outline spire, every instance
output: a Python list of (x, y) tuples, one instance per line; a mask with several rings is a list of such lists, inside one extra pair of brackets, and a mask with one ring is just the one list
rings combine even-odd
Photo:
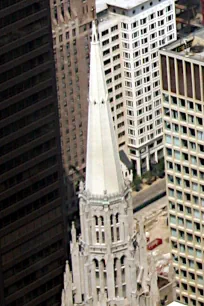
[(72, 282), (72, 275), (70, 271), (69, 263), (67, 260), (65, 265), (64, 280), (64, 289), (62, 291), (61, 302), (61, 306), (73, 306)]
[(71, 236), (72, 234), (72, 243), (75, 244), (76, 244), (77, 239), (76, 238), (76, 230), (74, 221), (72, 221)]
[(113, 125), (108, 98), (108, 92), (106, 86), (101, 51), (96, 28), (95, 22), (93, 22), (92, 31), (91, 53), (90, 60), (89, 100), (88, 130), (87, 149), (86, 174), (86, 190), (95, 195), (111, 194), (116, 193), (122, 193), (124, 184), (121, 169), (119, 157)]

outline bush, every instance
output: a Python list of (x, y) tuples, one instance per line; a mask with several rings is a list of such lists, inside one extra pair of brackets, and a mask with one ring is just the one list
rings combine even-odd
[(152, 176), (153, 176), (157, 177), (158, 175), (157, 165), (159, 164), (155, 163), (151, 165), (151, 170)]
[(141, 187), (142, 180), (140, 176), (136, 175), (135, 176), (133, 182), (132, 186), (133, 184), (133, 190), (138, 191), (140, 191)]
[(156, 166), (157, 175), (159, 178), (163, 178), (165, 174), (165, 169), (164, 158), (162, 158), (162, 160), (161, 158)]
[(153, 176), (151, 171), (147, 171), (143, 176), (144, 181), (146, 184), (151, 185), (154, 180), (155, 180), (155, 177)]

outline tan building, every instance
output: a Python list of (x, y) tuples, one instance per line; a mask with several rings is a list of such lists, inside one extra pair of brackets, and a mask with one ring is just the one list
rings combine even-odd
[(69, 176), (70, 179), (75, 179), (83, 174), (85, 170), (85, 160), (88, 107), (87, 100), (88, 96), (89, 54), (91, 24), (95, 14), (95, 0), (50, 0), (51, 8), (54, 50), (57, 80), (58, 100), (60, 112), (61, 142), (63, 158), (63, 162), (65, 171), (65, 177)]
[(163, 107), (165, 155), (166, 173), (169, 216), (170, 238), (173, 263), (176, 274), (177, 286), (176, 292), (178, 300), (187, 305), (200, 306), (204, 306), (204, 269), (203, 265), (204, 253), (204, 160), (204, 87), (203, 83), (204, 77), (204, 31), (203, 29), (188, 37), (183, 41), (179, 41), (168, 46), (160, 52), (161, 80)]

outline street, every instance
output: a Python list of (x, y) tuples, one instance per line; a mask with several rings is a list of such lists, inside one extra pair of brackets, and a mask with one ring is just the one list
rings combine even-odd
[[(137, 193), (133, 193), (133, 210), (135, 210), (135, 208), (155, 198), (159, 195), (166, 192), (166, 185), (165, 178), (162, 179), (158, 180), (148, 187), (141, 191)], [(152, 205), (151, 203), (150, 205)]]

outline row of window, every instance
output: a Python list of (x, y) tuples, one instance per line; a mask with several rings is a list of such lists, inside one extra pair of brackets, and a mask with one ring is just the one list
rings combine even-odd
[[(154, 139), (155, 135), (162, 135), (162, 128), (160, 128), (155, 131), (151, 133), (150, 133), (146, 136), (145, 137), (143, 133), (143, 136), (141, 138), (137, 139), (137, 140), (139, 144), (139, 145), (144, 144), (144, 143)], [(128, 141), (128, 142), (130, 145), (134, 145), (135, 147), (136, 143), (136, 139), (129, 138)], [(132, 134), (131, 136), (133, 136)]]
[(177, 109), (184, 108), (186, 113), (186, 111), (192, 112), (201, 113), (203, 113), (204, 112), (203, 105), (194, 101), (187, 100), (180, 98), (178, 98), (174, 96), (170, 96), (166, 94), (163, 94), (163, 101), (165, 104), (169, 104), (169, 103), (174, 106), (176, 106), (179, 108)]
[[(183, 217), (177, 217), (174, 215), (170, 214), (169, 220), (170, 222), (170, 224), (179, 226), (184, 228), (187, 229), (199, 232), (203, 230), (204, 228), (200, 223), (200, 221), (196, 222), (195, 220), (193, 221)], [(200, 249), (200, 254), (202, 254), (201, 250)], [(201, 256), (200, 258), (202, 258)], [(193, 253), (193, 250), (192, 251)]]
[(163, 36), (167, 31), (167, 33), (173, 30), (174, 29), (174, 25), (172, 24), (167, 26), (166, 30), (165, 32), (165, 28), (162, 29), (157, 32), (151, 33), (148, 32), (148, 30), (152, 30), (156, 28), (156, 23), (152, 23), (154, 24), (149, 25), (149, 29), (148, 27), (142, 28), (139, 32), (139, 30), (131, 34), (126, 33), (122, 32), (122, 38), (125, 39), (129, 40), (131, 37), (134, 41), (134, 39), (139, 38), (140, 40), (142, 39), (142, 35), (149, 35), (149, 39), (150, 41), (156, 39), (158, 35), (159, 36)]
[[(164, 9), (157, 11), (157, 16), (160, 17), (167, 14), (167, 13), (171, 12), (173, 8), (172, 5), (167, 6), (165, 9)], [(130, 25), (128, 23), (126, 23), (122, 22), (121, 24), (121, 28), (128, 30), (129, 26), (132, 28), (130, 29), (137, 27), (139, 24), (139, 22), (137, 21), (136, 21)], [(147, 23), (149, 19), (150, 20), (154, 20), (152, 19), (156, 18), (156, 13), (151, 13), (149, 16), (142, 19), (140, 21), (140, 25), (143, 25)], [(141, 8), (143, 11), (144, 7), (144, 6), (142, 6)], [(154, 3), (150, 2), (150, 6)], [(160, 0), (159, 1), (160, 3)]]
[(204, 302), (198, 301), (196, 298), (192, 297), (192, 296), (196, 290), (198, 295), (201, 299), (203, 296), (203, 289), (194, 287), (192, 284), (188, 287), (189, 286), (185, 283), (179, 282), (181, 283), (177, 283), (177, 291), (179, 286), (182, 292), (185, 291), (186, 291), (185, 294), (189, 293), (190, 294), (191, 294), (191, 298), (186, 296), (187, 295), (181, 295), (181, 296), (177, 294), (177, 300), (182, 301), (180, 302), (186, 304), (184, 305), (195, 306), (204, 306)]
[[(193, 283), (192, 282), (194, 283), (197, 282), (197, 283), (202, 285), (204, 282), (203, 276), (202, 276), (198, 274), (196, 275), (195, 273), (186, 271), (187, 270), (183, 270), (186, 269), (182, 267), (182, 269), (180, 269), (180, 271), (179, 270), (177, 268), (176, 270), (177, 272), (175, 273), (179, 274), (179, 272), (181, 272), (180, 273), (180, 277), (185, 279), (187, 280), (188, 278), (189, 282)], [(188, 303), (187, 305), (189, 305)]]
[[(190, 193), (190, 189), (187, 193), (187, 191), (176, 190), (172, 187), (169, 184), (168, 193), (169, 197), (174, 198), (175, 198), (182, 201), (189, 202), (195, 205), (199, 205), (203, 203), (203, 199), (202, 196), (199, 200), (199, 196), (195, 195)], [(186, 180), (185, 179), (184, 183), (185, 185), (185, 180), (186, 181), (187, 187), (190, 184), (188, 180)]]
[(41, 1), (33, 3), (28, 3), (26, 7), (16, 10), (12, 13), (8, 14), (5, 16), (1, 17), (0, 22), (0, 28), (3, 28), (8, 26), (23, 19), (33, 15), (40, 12), (41, 11), (43, 11), (43, 9), (47, 8), (47, 4), (46, 1)]

